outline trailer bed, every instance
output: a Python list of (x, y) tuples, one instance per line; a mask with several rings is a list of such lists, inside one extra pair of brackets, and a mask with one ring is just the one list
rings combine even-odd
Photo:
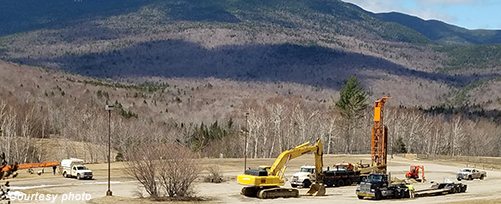
[(458, 193), (462, 193), (466, 192), (467, 186), (467, 185), (460, 183), (438, 183), (433, 185), (431, 185), (433, 186), (427, 189), (418, 190), (414, 191), (414, 196), (417, 197), (435, 196), (440, 195), (451, 194)]

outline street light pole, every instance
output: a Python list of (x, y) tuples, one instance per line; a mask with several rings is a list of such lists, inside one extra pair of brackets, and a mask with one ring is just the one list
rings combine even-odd
[(248, 128), (248, 117), (249, 113), (248, 112), (245, 114), (246, 124), (246, 129), (244, 135), (245, 133), (244, 137), (245, 139), (244, 150), (244, 173), (247, 168), (247, 139), (249, 131)]
[(114, 107), (113, 105), (108, 105), (108, 103), (105, 107), (105, 110), (108, 111), (108, 189), (106, 193), (106, 196), (112, 196), (112, 192), (110, 186), (110, 172), (111, 154), (111, 111), (112, 111)]

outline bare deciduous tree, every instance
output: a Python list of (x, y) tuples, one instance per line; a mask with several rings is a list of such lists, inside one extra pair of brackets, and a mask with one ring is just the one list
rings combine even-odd
[(183, 146), (176, 144), (145, 143), (145, 144), (132, 148), (127, 151), (126, 173), (130, 175), (136, 179), (150, 196), (154, 199), (164, 199), (167, 197), (178, 199), (183, 199), (188, 198), (193, 195), (193, 183), (199, 175), (199, 169), (195, 160), (195, 156), (190, 150)]

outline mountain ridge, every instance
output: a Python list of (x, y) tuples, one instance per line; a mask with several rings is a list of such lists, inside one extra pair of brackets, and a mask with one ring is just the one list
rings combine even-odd
[(433, 41), (440, 43), (465, 43), (478, 44), (501, 43), (501, 30), (476, 29), (472, 30), (450, 24), (437, 20), (425, 20), (415, 16), (397, 12), (389, 12), (387, 13), (375, 13), (374, 16), (382, 20), (398, 23), (399, 24), (410, 28), (420, 33)]
[[(336, 0), (286, 1), (272, 0), (264, 2), (255, 0), (216, 0), (212, 1), (172, 0), (126, 0), (123, 4), (117, 5), (118, 0), (103, 1), (93, 0), (73, 1), (55, 0), (46, 5), (34, 0), (21, 0), (17, 3), (6, 2), (8, 6), (0, 9), (0, 15), (8, 20), (0, 22), (0, 40), (0, 59), (16, 63), (51, 68), (94, 77), (118, 79), (133, 77), (211, 77), (243, 81), (261, 82), (300, 83), (318, 87), (337, 89), (348, 75), (357, 75), (365, 85), (377, 87), (379, 93), (404, 87), (418, 91), (420, 95), (434, 91), (433, 100), (443, 100), (457, 90), (477, 81), (492, 81), (499, 77), (501, 70), (501, 46), (488, 40), (499, 40), (496, 36), (473, 42), (467, 40), (476, 39), (487, 31), (470, 31), (440, 22), (428, 21), (402, 14), (377, 14), (366, 11), (355, 5)], [(402, 90), (398, 90), (407, 97), (417, 98), (417, 94), (406, 93)], [(29, 14), (32, 9), (38, 9), (37, 13)], [(394, 18), (402, 18), (398, 23)]]

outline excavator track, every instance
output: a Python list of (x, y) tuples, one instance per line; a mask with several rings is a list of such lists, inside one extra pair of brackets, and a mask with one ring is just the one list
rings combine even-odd
[(297, 189), (285, 188), (276, 187), (276, 188), (263, 189), (258, 192), (258, 198), (264, 199), (283, 198), (299, 197), (299, 192)]
[(247, 197), (257, 197), (258, 195), (258, 191), (259, 193), (260, 188), (255, 186), (250, 186), (252, 187), (246, 187), (242, 188), (241, 193), (243, 195)]
[(252, 187), (244, 187), (241, 192), (242, 195), (249, 197), (256, 197), (262, 199), (284, 198), (297, 197), (299, 197), (299, 191), (296, 189), (287, 188), (275, 187), (264, 188), (251, 186)]

